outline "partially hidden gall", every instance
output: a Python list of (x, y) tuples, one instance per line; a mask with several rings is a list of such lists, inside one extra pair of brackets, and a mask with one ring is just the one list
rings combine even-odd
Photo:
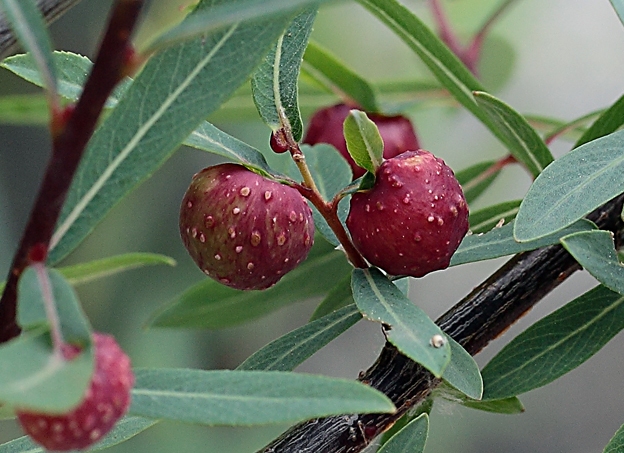
[[(364, 175), (365, 170), (358, 166), (348, 152), (343, 132), (343, 124), (352, 108), (344, 104), (339, 104), (318, 110), (311, 118), (303, 142), (310, 145), (325, 143), (333, 145), (349, 163), (353, 172), (354, 179)], [(411, 121), (407, 117), (399, 115), (390, 116), (373, 113), (366, 113), (370, 120), (374, 122), (378, 129), (384, 143), (384, 150), (383, 157), (389, 159), (409, 150), (415, 150), (420, 148), (418, 139)]]
[(296, 189), (261, 176), (238, 164), (223, 164), (204, 169), (194, 176), (181, 204), (179, 223), (181, 237), (186, 248), (195, 262), (206, 275), (230, 287), (241, 290), (259, 290), (271, 287), (306, 258), (314, 240), (314, 224), (311, 210), (306, 201)]
[(468, 207), (462, 190), (452, 171), (443, 160), (424, 150), (406, 152), (385, 162), (377, 169), (375, 185), (370, 190), (352, 195), (347, 224), (355, 246), (370, 263), (393, 275), (405, 275), (420, 277), (430, 272), (448, 267), (451, 257), (468, 231)]

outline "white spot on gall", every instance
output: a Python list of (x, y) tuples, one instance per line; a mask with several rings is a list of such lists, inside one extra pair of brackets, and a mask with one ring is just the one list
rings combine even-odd
[(215, 260), (220, 261), (222, 258), (220, 254), (215, 254), (214, 257)]
[(250, 270), (254, 270), (252, 269), (256, 266), (252, 263), (254, 262), (249, 262), (247, 265), (247, 269)]
[(234, 209), (233, 207), (232, 213), (235, 215), (239, 214), (241, 212), (240, 208), (236, 207)]
[(265, 191), (264, 196), (265, 201), (269, 201), (271, 199), (272, 195), (271, 191)]
[(253, 246), (257, 246), (260, 244), (261, 240), (261, 234), (257, 231), (253, 231), (251, 235), (251, 237), (250, 241), (252, 245)]
[(430, 215), (429, 217), (428, 215), (427, 221), (430, 223), (434, 222), (435, 219), (434, 216)]
[(444, 221), (440, 216), (437, 221), (438, 225), (441, 226), (444, 224)]
[(204, 224), (206, 228), (210, 228), (214, 226), (215, 222), (213, 216), (209, 215), (207, 215), (204, 220)]
[(192, 201), (188, 200), (190, 201), (187, 201), (187, 208), (189, 208), (189, 209), (193, 207), (193, 205)]
[(289, 219), (291, 222), (295, 222), (297, 220), (297, 216), (296, 212), (292, 211), (291, 211), (289, 215)]
[(205, 235), (202, 233), (199, 234), (199, 239), (201, 243), (205, 243), (206, 239)]
[(277, 237), (277, 243), (279, 246), (283, 246), (284, 245), (286, 241), (286, 237), (285, 233), (281, 232)]
[(240, 246), (236, 246), (235, 248), (235, 252), (237, 253), (241, 253), (243, 249), (243, 247), (239, 245)]
[(193, 227), (191, 231), (192, 237), (195, 238), (197, 237), (198, 231), (196, 227)]
[(249, 187), (242, 187), (240, 190), (240, 194), (244, 197), (250, 196), (249, 195), (251, 191)]

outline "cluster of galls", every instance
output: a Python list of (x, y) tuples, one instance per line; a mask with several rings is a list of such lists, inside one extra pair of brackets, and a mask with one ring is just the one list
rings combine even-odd
[[(228, 286), (241, 290), (267, 289), (306, 258), (313, 242), (314, 226), (311, 211), (305, 199), (296, 189), (268, 179), (239, 165), (224, 164), (204, 169), (195, 175), (183, 199), (180, 214), (180, 230), (183, 241), (191, 256), (205, 274)], [(461, 188), (452, 171), (442, 160), (419, 148), (418, 140), (410, 121), (402, 116), (369, 115), (378, 127), (384, 143), (384, 163), (378, 168), (374, 186), (369, 190), (352, 195), (347, 225), (355, 247), (370, 263), (393, 275), (421, 276), (449, 265), (451, 257), (468, 230), (468, 208)], [(352, 166), (355, 178), (364, 175), (364, 170), (357, 166), (348, 153), (343, 134), (343, 123), (350, 110), (348, 106), (338, 105), (318, 111), (311, 120), (304, 144), (328, 143), (336, 147)]]
[[(30, 409), (16, 409), (17, 417), (25, 432), (35, 441), (50, 451), (62, 451), (86, 449), (98, 441), (113, 428), (129, 408), (131, 400), (130, 392), (134, 382), (134, 376), (129, 358), (118, 345), (112, 336), (97, 333), (93, 334), (94, 361), (94, 371), (89, 385), (81, 402), (68, 412), (56, 414), (44, 413)], [(63, 352), (66, 360), (71, 360), (81, 351), (67, 344)]]

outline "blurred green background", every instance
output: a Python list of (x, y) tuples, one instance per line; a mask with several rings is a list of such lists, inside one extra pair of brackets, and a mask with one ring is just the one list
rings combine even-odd
[[(178, 237), (178, 205), (193, 173), (220, 160), (214, 156), (192, 149), (180, 149), (150, 180), (124, 200), (64, 264), (69, 264), (132, 251), (158, 252), (174, 257), (179, 264), (174, 268), (159, 267), (136, 270), (81, 286), (78, 293), (96, 330), (112, 332), (137, 366), (188, 367), (209, 369), (232, 368), (264, 344), (306, 322), (318, 300), (287, 307), (266, 318), (241, 327), (218, 331), (147, 330), (142, 327), (153, 311), (203, 276), (188, 257)], [(544, 115), (569, 120), (610, 104), (624, 92), (624, 30), (607, 0), (523, 0), (512, 7), (495, 27), (486, 48), (481, 70), (485, 86), (522, 113)], [(624, 342), (621, 334), (581, 367), (552, 384), (522, 396), (527, 412), (518, 416), (491, 415), (440, 401), (434, 408), (427, 452), (600, 452), (624, 420), (624, 362), (621, 358)], [(323, 6), (316, 22), (313, 37), (370, 80), (431, 79), (429, 73), (405, 45), (359, 5), (345, 1)], [(44, 126), (0, 125), (0, 274), (6, 274), (49, 155), (49, 139)], [(439, 102), (411, 103), (405, 112), (413, 119), (424, 148), (441, 157), (457, 172), (474, 162), (505, 156), (505, 151), (471, 115)], [(213, 428), (162, 422), (129, 442), (113, 448), (111, 452), (253, 452), (286, 428)], [(299, 371), (352, 378), (373, 362), (384, 341), (378, 326), (363, 321), (302, 365)], [(504, 259), (439, 271), (411, 284), (411, 298), (435, 319), (503, 263)], [(55, 47), (93, 56), (111, 2), (102, 0), (85, 0), (51, 27)], [(476, 358), (482, 366), (516, 333), (596, 284), (589, 275), (579, 272)], [(247, 109), (234, 114), (216, 113), (211, 119), (224, 130), (264, 151), (268, 150), (269, 130)], [(444, 2), (452, 22), (464, 37), (470, 35), (500, 0), (449, 0)], [(152, 0), (137, 38), (139, 44), (180, 19), (187, 0)], [(479, 199), (472, 209), (523, 196), (531, 181), (519, 168), (507, 168), (488, 194)], [(0, 73), (0, 95), (38, 92), (3, 69)], [(0, 443), (22, 434), (14, 421), (0, 422)], [(426, 0), (405, 0), (405, 4), (431, 22)], [(551, 147), (557, 157), (569, 149), (570, 144), (562, 140)]]

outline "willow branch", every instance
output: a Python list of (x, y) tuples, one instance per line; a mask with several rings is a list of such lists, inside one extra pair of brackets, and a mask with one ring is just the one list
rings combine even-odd
[(143, 0), (116, 0), (107, 30), (91, 72), (75, 109), (69, 111), (66, 122), (53, 117), (53, 145), (52, 154), (26, 227), (12, 263), (5, 288), (0, 301), (0, 343), (10, 340), (21, 332), (16, 320), (17, 296), (17, 286), (19, 278), (29, 262), (29, 253), (35, 247), (47, 249), (55, 226), (72, 180), (86, 146), (95, 129), (98, 119), (106, 101), (113, 89), (126, 73), (132, 49), (130, 38), (143, 4)]
[[(435, 321), (445, 332), (461, 344), (471, 355), (475, 355), (507, 329), (538, 302), (580, 267), (562, 246), (556, 245), (517, 255), (508, 262), (456, 305)], [(261, 451), (265, 453), (298, 453), (303, 451), (330, 453), (354, 453), (362, 451), (378, 435), (387, 430), (411, 408), (423, 401), (440, 382), (429, 372), (397, 351), (392, 345), (387, 342), (377, 360), (370, 369), (360, 375), (359, 380), (386, 394), (398, 408), (396, 414), (376, 414), (339, 416), (317, 419), (297, 425), (284, 433)], [(618, 244), (622, 239), (624, 225), (620, 217), (624, 200), (623, 194), (590, 214), (588, 218), (596, 223), (600, 228), (614, 232)]]

